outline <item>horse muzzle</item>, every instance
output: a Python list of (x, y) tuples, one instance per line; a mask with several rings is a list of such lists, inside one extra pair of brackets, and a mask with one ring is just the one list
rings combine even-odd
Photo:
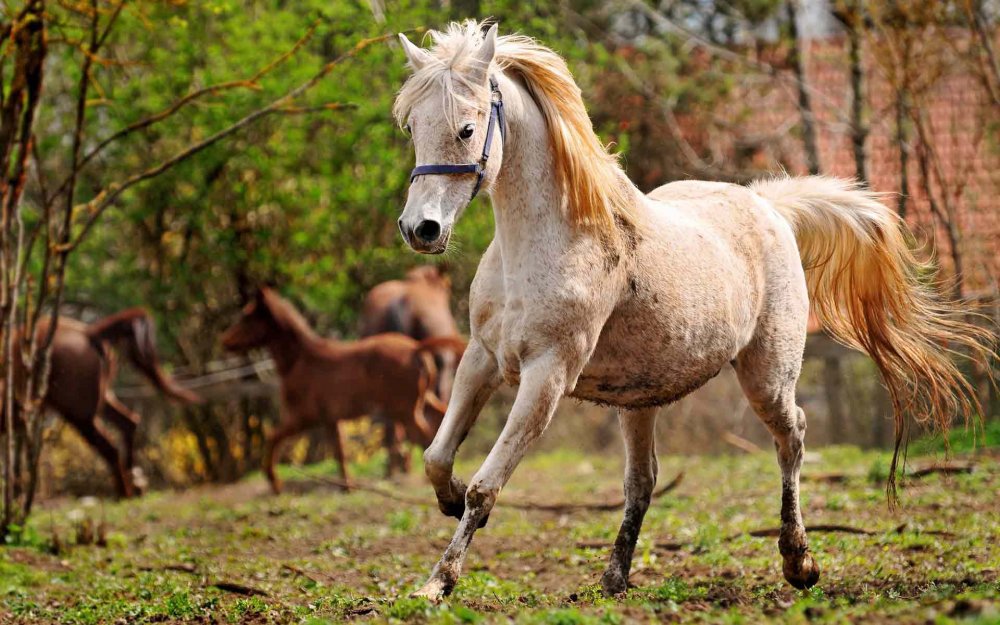
[(440, 254), (446, 251), (451, 234), (451, 225), (445, 226), (435, 219), (420, 219), (412, 223), (408, 220), (401, 218), (398, 223), (401, 234), (404, 240), (410, 248), (419, 253), (428, 254)]

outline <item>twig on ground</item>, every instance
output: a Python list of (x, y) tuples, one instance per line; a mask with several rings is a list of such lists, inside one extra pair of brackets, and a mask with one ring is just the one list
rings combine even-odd
[(723, 440), (730, 445), (747, 453), (756, 453), (761, 451), (761, 449), (758, 445), (747, 439), (737, 435), (730, 431), (726, 431), (723, 435)]
[(159, 571), (163, 570), (190, 573), (193, 574), (197, 573), (197, 568), (194, 564), (186, 563), (179, 563), (180, 564), (152, 565), (148, 565), (137, 567), (142, 571)]
[[(814, 524), (805, 527), (807, 533), (841, 533), (872, 536), (887, 533), (883, 531), (877, 531), (845, 525), (835, 524)], [(780, 535), (780, 528), (768, 528), (744, 532), (740, 532), (730, 536), (725, 540), (733, 540), (746, 535), (753, 537), (776, 537)], [(916, 530), (920, 533), (930, 535), (953, 538), (955, 534), (951, 532), (940, 530)], [(893, 529), (892, 533), (901, 534), (907, 527), (907, 523), (903, 523)]]
[[(620, 509), (625, 506), (625, 500), (622, 499), (606, 503), (584, 502), (571, 502), (547, 504), (532, 502), (522, 502), (514, 501), (498, 502), (498, 504), (509, 508), (553, 512), (568, 512), (584, 510), (593, 511), (610, 511)], [(683, 480), (683, 471), (677, 474), (674, 479), (662, 487), (654, 491), (651, 496), (651, 500), (655, 500), (675, 488)]]
[(971, 463), (956, 464), (934, 464), (914, 471), (906, 476), (913, 479), (918, 479), (935, 474), (943, 474), (948, 475), (973, 473), (975, 465)]
[[(625, 504), (624, 498), (607, 503), (587, 502), (561, 502), (549, 504), (543, 503), (503, 500), (497, 502), (497, 506), (523, 510), (551, 512), (561, 513), (586, 510), (591, 511), (610, 511), (623, 508)], [(400, 494), (378, 486), (355, 480), (347, 481), (334, 477), (326, 476), (309, 476), (299, 470), (300, 475), (305, 478), (337, 486), (349, 490), (355, 490), (373, 493), (393, 500), (412, 505), (433, 506), (434, 502), (428, 499), (412, 497)], [(652, 493), (651, 499), (654, 500), (677, 487), (684, 475), (683, 471), (677, 474), (670, 482)]]
[(231, 582), (219, 581), (208, 585), (211, 587), (221, 590), (245, 596), (268, 596), (268, 593), (262, 590), (253, 587)]
[(800, 480), (808, 482), (815, 482), (835, 484), (841, 484), (846, 482), (854, 476), (844, 473), (826, 473), (824, 474), (805, 474), (801, 475)]
[[(576, 547), (580, 549), (603, 549), (613, 547), (613, 541), (609, 540), (584, 540), (576, 542)], [(678, 551), (683, 549), (686, 545), (682, 543), (674, 542), (666, 542), (656, 541), (652, 546), (656, 549), (667, 551)]]
[[(882, 533), (861, 528), (851, 526), (835, 524), (806, 525), (806, 532), (821, 533), (843, 533), (861, 535), (873, 535)], [(727, 540), (732, 540), (747, 535), (753, 537), (776, 537), (780, 535), (780, 528), (764, 528), (766, 529), (753, 530), (746, 532), (740, 532), (729, 536)]]
[[(304, 577), (313, 582), (318, 584), (322, 583), (321, 581), (308, 572), (302, 569), (286, 563), (282, 564), (281, 568), (290, 572), (298, 576)], [(321, 573), (315, 573), (327, 579), (332, 579), (328, 576)]]

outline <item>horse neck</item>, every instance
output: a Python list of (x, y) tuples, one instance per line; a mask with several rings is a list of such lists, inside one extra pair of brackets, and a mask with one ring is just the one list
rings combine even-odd
[(267, 348), (274, 360), (277, 372), (281, 375), (288, 373), (294, 366), (299, 359), (312, 350), (316, 341), (320, 340), (318, 336), (311, 332), (304, 332), (294, 325), (283, 324), (275, 326), (267, 343)]
[(501, 76), (500, 87), (503, 94), (508, 127), (500, 170), (490, 192), (496, 225), (495, 237), (504, 259), (525, 258), (538, 258), (539, 253), (553, 248), (552, 243), (570, 237), (571, 231), (562, 211), (563, 193), (559, 186), (554, 166), (554, 159), (544, 119), (535, 101), (520, 81)]

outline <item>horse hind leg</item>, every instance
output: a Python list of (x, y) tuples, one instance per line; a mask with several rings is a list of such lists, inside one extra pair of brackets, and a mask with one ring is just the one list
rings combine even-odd
[(271, 433), (266, 442), (265, 446), (263, 462), (264, 471), (272, 490), (275, 495), (280, 494), (282, 490), (282, 483), (275, 470), (275, 466), (278, 448), (286, 439), (298, 435), (303, 431), (304, 427), (300, 421), (287, 421), (282, 423)]
[(135, 465), (135, 441), (140, 419), (139, 415), (133, 412), (126, 406), (112, 393), (108, 392), (105, 396), (105, 401), (101, 411), (105, 420), (119, 430), (122, 436), (124, 447), (124, 463), (127, 470), (132, 472)]
[(89, 444), (95, 450), (101, 455), (108, 465), (114, 478), (119, 497), (130, 498), (135, 494), (130, 477), (126, 472), (118, 450), (111, 441), (106, 434), (92, 418), (67, 418), (67, 420)]
[(345, 453), (338, 420), (334, 420), (327, 425), (327, 432), (334, 456), (338, 464), (340, 475), (346, 490), (350, 490), (350, 479), (348, 473), (346, 457)]
[(624, 489), (626, 502), (623, 520), (611, 554), (609, 564), (601, 579), (603, 592), (609, 597), (626, 591), (633, 554), (644, 517), (649, 507), (658, 472), (655, 450), (654, 430), (658, 408), (648, 408), (639, 410), (619, 410), (619, 420), (626, 449), (626, 463)]
[(820, 569), (810, 553), (800, 507), (799, 492), (800, 471), (803, 458), (806, 423), (804, 412), (795, 404), (795, 386), (799, 373), (801, 351), (794, 359), (774, 359), (772, 354), (765, 355), (751, 350), (737, 358), (736, 370), (744, 391), (757, 415), (772, 434), (782, 475), (781, 522), (778, 545), (783, 561), (783, 575), (794, 588), (807, 589), (816, 584), (820, 575)]

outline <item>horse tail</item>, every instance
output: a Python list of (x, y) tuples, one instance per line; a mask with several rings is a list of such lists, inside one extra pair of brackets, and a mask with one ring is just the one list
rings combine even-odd
[[(447, 402), (434, 391), (438, 385), (439, 372), (434, 357), (444, 352), (454, 355), (456, 364), (465, 353), (466, 343), (460, 336), (433, 336), (421, 341), (417, 346), (416, 356), (421, 366), (428, 376), (428, 385), (432, 392), (428, 393), (428, 404), (435, 410), (443, 414), (447, 408)], [(455, 373), (451, 372), (452, 379)]]
[(463, 356), (468, 343), (463, 338), (457, 336), (439, 336), (426, 339), (421, 342), (418, 351), (423, 351), (433, 356), (436, 365), (440, 362), (439, 378), (436, 386), (439, 395), (446, 403), (450, 398), (452, 387), (459, 362)]
[(892, 401), (895, 426), (895, 446), (886, 490), (891, 506), (897, 502), (896, 476), (899, 459), (907, 438), (906, 414), (946, 432), (957, 414), (967, 423), (983, 413), (974, 388), (961, 372), (952, 357), (957, 355), (985, 365), (993, 353), (994, 335), (988, 330), (970, 323), (969, 303), (943, 298), (938, 287), (922, 277), (934, 274), (931, 265), (917, 259), (907, 244), (910, 234), (897, 214), (880, 202), (878, 196), (854, 182), (830, 177), (813, 176), (795, 178), (783, 177), (751, 183), (750, 189), (770, 202), (793, 228), (804, 268), (812, 310), (825, 329), (839, 342), (868, 354), (875, 362)]
[(202, 399), (194, 393), (182, 387), (161, 369), (155, 346), (155, 324), (147, 312), (140, 308), (132, 308), (115, 314), (100, 320), (88, 326), (87, 333), (92, 342), (106, 341), (122, 345), (129, 361), (153, 383), (155, 387), (168, 396), (187, 403), (201, 403)]

